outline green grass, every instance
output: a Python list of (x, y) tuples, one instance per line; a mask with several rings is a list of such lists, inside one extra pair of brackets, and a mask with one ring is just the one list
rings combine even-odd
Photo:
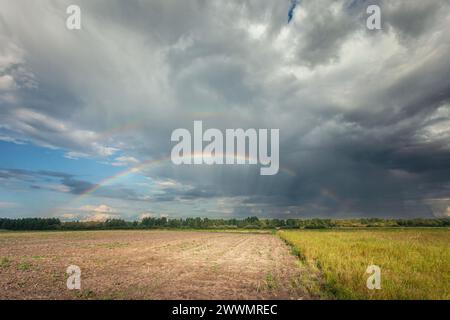
[[(436, 229), (414, 228), (416, 229), (384, 229), (330, 230), (316, 231), (312, 230), (278, 231), (279, 236), (293, 247), (292, 253), (301, 258), (312, 273), (317, 274), (323, 281), (322, 289), (324, 297), (343, 299), (450, 299), (450, 230), (446, 228)], [(369, 290), (366, 286), (366, 281), (369, 276), (366, 272), (367, 267), (374, 264), (381, 268), (381, 290)]]
[(30, 269), (31, 269), (31, 264), (27, 262), (22, 262), (17, 265), (17, 269), (21, 271), (26, 271)]
[(266, 285), (269, 290), (273, 290), (278, 288), (278, 285), (277, 281), (271, 272), (270, 272), (266, 274), (266, 280), (265, 278)]
[(4, 257), (0, 259), (0, 268), (6, 268), (10, 266), (11, 262), (8, 258)]
[(104, 247), (110, 249), (120, 248), (125, 247), (129, 245), (129, 243), (115, 242), (111, 242), (113, 243), (106, 243), (98, 244), (99, 247)]

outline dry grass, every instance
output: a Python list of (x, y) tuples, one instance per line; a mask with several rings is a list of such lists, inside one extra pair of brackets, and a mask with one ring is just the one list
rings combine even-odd
[[(325, 283), (325, 297), (334, 297), (340, 299), (449, 299), (450, 243), (450, 229), (366, 229), (365, 230), (285, 231), (279, 231), (280, 237), (292, 245), (296, 253), (314, 273), (319, 275)], [(367, 267), (373, 264), (381, 266), (381, 290), (367, 290), (366, 281), (369, 275), (365, 273)]]

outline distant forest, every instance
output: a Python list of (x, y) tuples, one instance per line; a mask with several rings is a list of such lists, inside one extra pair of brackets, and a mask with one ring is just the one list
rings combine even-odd
[(428, 219), (381, 219), (377, 218), (336, 220), (328, 219), (260, 219), (257, 217), (250, 217), (243, 219), (219, 219), (199, 218), (169, 219), (164, 217), (160, 218), (147, 217), (139, 221), (127, 221), (120, 219), (110, 219), (103, 222), (84, 221), (66, 222), (62, 222), (56, 218), (26, 218), (16, 219), (0, 218), (0, 230), (102, 230), (125, 229), (324, 229), (354, 227), (446, 227), (450, 226), (450, 218)]

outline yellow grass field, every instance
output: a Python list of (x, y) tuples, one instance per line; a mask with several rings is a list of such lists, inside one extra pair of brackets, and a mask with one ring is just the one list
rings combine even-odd
[[(279, 236), (292, 246), (292, 250), (317, 278), (322, 279), (322, 285), (315, 289), (322, 291), (324, 298), (351, 299), (450, 299), (450, 229), (414, 229), (368, 229), (346, 230), (327, 230), (315, 231), (311, 230), (279, 231)], [(367, 278), (371, 275), (366, 273), (368, 265), (378, 265), (381, 269), (381, 290), (369, 290), (366, 285)]]

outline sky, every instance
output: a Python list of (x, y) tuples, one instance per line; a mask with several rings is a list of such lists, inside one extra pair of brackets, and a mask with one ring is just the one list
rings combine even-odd
[[(103, 220), (108, 218), (139, 219), (150, 216), (175, 218), (185, 217), (238, 218), (253, 216), (264, 218), (335, 218), (380, 217), (386, 218), (449, 217), (450, 210), (450, 2), (443, 0), (360, 1), (356, 0), (254, 0), (120, 1), (116, 0), (50, 1), (0, 0), (0, 217), (57, 217), (63, 220)], [(277, 175), (261, 176), (256, 165), (175, 166), (170, 160), (172, 131), (178, 128), (192, 129), (194, 120), (201, 120), (205, 128), (231, 129), (277, 128), (280, 135), (280, 169)], [(370, 3), (381, 7), (381, 30), (368, 30), (366, 9)], [(68, 30), (66, 9), (71, 3), (81, 7), (81, 30)]]

